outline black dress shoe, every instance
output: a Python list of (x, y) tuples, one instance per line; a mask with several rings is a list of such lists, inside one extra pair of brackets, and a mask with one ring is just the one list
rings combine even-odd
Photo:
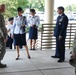
[(30, 55), (29, 57), (28, 55), (28, 59), (31, 59)]
[(50, 56), (53, 58), (59, 58), (59, 56)]
[(19, 58), (16, 58), (16, 60), (19, 60)]
[(6, 68), (8, 66), (5, 64), (0, 63), (0, 68)]
[(34, 49), (29, 49), (32, 50)]
[(64, 60), (58, 60), (59, 64), (60, 63), (64, 62)]
[(36, 50), (34, 47), (32, 50)]
[(15, 59), (18, 60), (19, 60), (20, 55), (17, 55), (19, 56)]

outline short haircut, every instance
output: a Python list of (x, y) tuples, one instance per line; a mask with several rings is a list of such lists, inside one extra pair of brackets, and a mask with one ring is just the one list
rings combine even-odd
[(0, 9), (6, 6), (5, 5), (5, 4), (0, 4)]
[(30, 9), (30, 12), (35, 13), (36, 12), (35, 9)]
[(57, 8), (60, 10), (65, 11), (64, 7), (61, 6)]
[(9, 21), (13, 21), (15, 19), (12, 17), (7, 20)]
[(22, 7), (18, 7), (17, 10), (19, 12), (23, 11)]
[(0, 6), (4, 7), (3, 6), (5, 7), (5, 4), (0, 4)]

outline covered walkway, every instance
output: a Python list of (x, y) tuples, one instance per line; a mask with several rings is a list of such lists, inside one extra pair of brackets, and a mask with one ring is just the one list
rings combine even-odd
[(31, 57), (31, 59), (29, 60), (26, 55), (24, 50), (21, 50), (20, 57), (21, 55), (20, 60), (16, 61), (15, 58), (16, 54), (15, 50), (7, 50), (7, 52), (3, 61), (2, 62), (7, 64), (8, 66), (8, 67), (4, 69), (0, 69), (0, 75), (74, 75), (74, 68), (71, 66), (70, 66), (68, 62), (69, 60), (70, 54), (69, 56), (70, 51), (68, 49), (66, 52), (66, 61), (63, 63), (57, 63), (57, 59), (53, 59), (52, 60), (51, 55), (55, 54), (54, 53), (53, 49), (51, 52), (51, 50), (41, 51), (40, 50), (34, 51), (30, 51)]
[[(34, 51), (30, 51), (31, 57), (30, 61), (27, 57), (27, 55), (26, 55), (24, 50), (21, 50), (20, 56), (21, 56), (20, 60), (16, 61), (15, 59), (16, 55), (16, 51), (14, 50), (7, 50), (7, 52), (3, 61), (2, 62), (8, 65), (7, 68), (3, 69), (0, 69), (0, 75), (75, 75), (74, 73), (74, 69), (71, 65), (70, 67), (68, 60), (69, 61), (70, 56), (69, 53), (70, 55), (70, 50), (67, 50), (66, 53), (66, 61), (62, 63), (57, 63), (57, 60), (59, 59), (52, 59), (51, 56), (54, 55), (55, 52), (52, 50), (41, 51), (41, 50)], [(53, 18), (54, 4), (54, 0), (45, 0), (45, 23), (53, 23)], [(48, 38), (49, 39), (48, 37), (46, 41), (48, 42)], [(50, 26), (49, 24), (48, 26)], [(49, 31), (48, 33), (50, 33)], [(48, 34), (47, 36), (49, 36)]]

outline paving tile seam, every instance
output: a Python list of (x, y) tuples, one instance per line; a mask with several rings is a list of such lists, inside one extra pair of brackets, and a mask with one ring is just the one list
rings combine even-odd
[(61, 67), (57, 68), (51, 68), (39, 69), (40, 70), (53, 70), (64, 69), (75, 68), (73, 67)]
[(24, 71), (17, 71), (5, 72), (1, 72), (0, 74), (11, 73), (21, 73), (24, 72), (22, 73), (27, 72), (34, 72), (39, 70), (26, 70)]
[(33, 72), (38, 71), (42, 73), (41, 71), (44, 70), (54, 70), (65, 69), (74, 68), (72, 67), (67, 67), (63, 68), (53, 68), (41, 69), (35, 70), (31, 70), (19, 71), (8, 72), (4, 72), (0, 73), (0, 74), (11, 73), (15, 73), (26, 72)]

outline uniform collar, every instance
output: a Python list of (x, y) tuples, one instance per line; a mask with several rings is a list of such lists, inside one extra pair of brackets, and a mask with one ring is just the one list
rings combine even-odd
[(22, 16), (18, 16), (18, 18), (22, 18)]
[(32, 18), (35, 18), (35, 14), (34, 16), (31, 15)]
[(65, 14), (63, 13), (64, 14), (59, 14), (60, 17)]
[(59, 14), (59, 16), (62, 16), (62, 14)]

